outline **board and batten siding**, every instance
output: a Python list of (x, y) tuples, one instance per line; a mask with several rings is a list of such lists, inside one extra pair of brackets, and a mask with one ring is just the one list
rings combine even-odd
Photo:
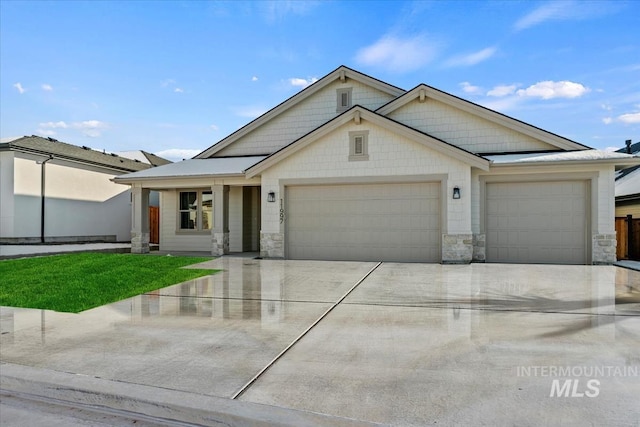
[(337, 102), (337, 89), (352, 87), (352, 105), (360, 105), (373, 110), (393, 99), (390, 95), (348, 78), (346, 83), (335, 82), (329, 85), (311, 97), (302, 101), (292, 109), (287, 110), (234, 143), (215, 154), (215, 157), (268, 154), (274, 152), (330, 120), (339, 114), (336, 110)]

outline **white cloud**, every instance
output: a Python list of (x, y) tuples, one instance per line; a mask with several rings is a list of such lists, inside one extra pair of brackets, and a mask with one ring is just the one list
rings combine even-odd
[(213, 124), (211, 126), (210, 124), (210, 129), (215, 130), (213, 131), (218, 131), (219, 129), (219, 127), (217, 125)]
[(590, 89), (582, 85), (583, 84), (567, 81), (560, 81), (556, 82), (552, 81), (542, 81), (530, 86), (525, 89), (521, 89), (516, 92), (518, 96), (527, 97), (535, 97), (543, 99), (564, 98), (574, 98), (579, 97), (589, 92)]
[(606, 104), (601, 104), (601, 107), (603, 110), (610, 111), (612, 110), (612, 107), (610, 105)]
[(56, 132), (50, 129), (38, 129), (36, 133), (37, 135), (48, 136), (52, 136), (56, 135)]
[(66, 122), (62, 121), (55, 122), (49, 121), (51, 122), (40, 123), (39, 126), (41, 128), (47, 128), (51, 129), (58, 128), (68, 128), (69, 126)]
[(238, 116), (248, 118), (252, 118), (250, 119), (256, 118), (268, 111), (266, 108), (259, 106), (243, 106), (239, 107), (236, 107), (231, 110)]
[(613, 118), (609, 117), (606, 117), (602, 119), (602, 122), (607, 125), (612, 123), (613, 122)]
[(161, 82), (161, 87), (166, 87), (175, 85), (176, 81), (173, 79), (166, 79)]
[(494, 47), (489, 47), (476, 52), (464, 55), (456, 56), (451, 58), (445, 62), (445, 66), (453, 67), (462, 66), (470, 66), (475, 65), (488, 59), (492, 57), (496, 53), (497, 49)]
[(640, 112), (635, 112), (637, 113), (629, 113), (621, 115), (617, 117), (617, 120), (627, 124), (631, 124), (640, 123)]
[(462, 89), (465, 93), (473, 94), (477, 94), (482, 92), (482, 88), (478, 86), (473, 85), (468, 82), (463, 82), (459, 84)]
[(181, 88), (178, 87), (174, 89), (174, 92), (177, 93), (184, 93), (184, 90)]
[(42, 90), (47, 91), (53, 91), (53, 87), (51, 85), (47, 84), (42, 84), (41, 87)]
[(252, 81), (254, 82), (259, 80), (257, 76), (253, 76), (251, 79), (251, 81)]
[(292, 86), (296, 87), (300, 87), (304, 88), (318, 81), (318, 78), (314, 77), (312, 77), (307, 79), (301, 78), (292, 78), (288, 79), (288, 81)]
[(394, 36), (387, 35), (381, 38), (373, 44), (359, 50), (356, 55), (355, 60), (362, 65), (373, 66), (377, 66), (391, 72), (397, 72), (399, 73), (413, 71), (419, 69), (431, 61), (436, 57), (440, 47), (440, 43), (434, 40), (429, 39), (425, 34), (419, 34), (411, 37), (401, 38)]
[(172, 161), (180, 161), (184, 159), (189, 159), (193, 157), (203, 151), (198, 149), (167, 149), (154, 153), (154, 154)]
[(604, 151), (610, 152), (614, 152), (618, 150), (620, 148), (618, 147), (606, 147), (605, 146)]
[(518, 86), (518, 85), (513, 84), (511, 85), (499, 85), (494, 87), (494, 88), (487, 92), (487, 96), (498, 97), (503, 97), (505, 96), (514, 94)]
[(549, 21), (582, 20), (597, 17), (616, 12), (624, 6), (623, 2), (597, 2), (577, 1), (573, 0), (567, 1), (562, 0), (546, 2), (518, 20), (514, 25), (514, 30), (519, 31), (524, 30)]
[(18, 91), (21, 95), (22, 94), (26, 91), (23, 87), (20, 82), (13, 84), (13, 88), (14, 86)]
[(72, 123), (71, 127), (81, 130), (84, 135), (91, 137), (99, 137), (105, 129), (109, 128), (108, 127), (107, 123), (96, 120), (87, 120), (89, 121), (76, 122)]

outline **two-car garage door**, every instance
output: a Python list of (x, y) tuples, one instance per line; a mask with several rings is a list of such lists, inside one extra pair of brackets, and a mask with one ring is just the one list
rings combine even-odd
[(437, 262), (441, 262), (440, 239), (440, 182), (428, 183), (403, 183), (293, 186), (287, 187), (286, 228), (286, 238), (287, 258), (296, 259)]
[(522, 182), (486, 183), (486, 258), (488, 262), (582, 264), (586, 263), (586, 240), (588, 219), (588, 185), (586, 181), (552, 181), (548, 182)]

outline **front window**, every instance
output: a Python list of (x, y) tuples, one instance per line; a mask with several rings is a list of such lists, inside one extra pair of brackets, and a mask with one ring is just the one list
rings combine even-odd
[(210, 230), (213, 225), (213, 197), (211, 191), (184, 191), (179, 193), (179, 228), (182, 230)]

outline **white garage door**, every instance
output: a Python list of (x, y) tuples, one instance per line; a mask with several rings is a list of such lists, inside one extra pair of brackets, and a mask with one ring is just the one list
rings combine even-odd
[(490, 183), (486, 187), (486, 259), (490, 262), (535, 263), (586, 264), (586, 232), (588, 219), (587, 186), (586, 181), (560, 181), (556, 182)]
[(286, 214), (287, 258), (295, 259), (387, 261), (439, 262), (441, 258), (440, 247), (440, 183), (408, 183), (404, 184), (384, 184), (297, 186), (287, 188), (287, 210)]

